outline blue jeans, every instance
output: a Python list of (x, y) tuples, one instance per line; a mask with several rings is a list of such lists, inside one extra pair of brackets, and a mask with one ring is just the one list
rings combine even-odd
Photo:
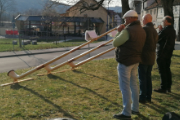
[(152, 67), (154, 66), (150, 65), (147, 65), (139, 64), (138, 70), (139, 78), (140, 92), (139, 99), (143, 101), (150, 100), (151, 100), (152, 90), (152, 86), (151, 75)]
[[(122, 93), (123, 103), (123, 109), (122, 114), (127, 116), (131, 116), (131, 110), (138, 112), (139, 110), (139, 96), (137, 82), (137, 68), (139, 63), (128, 66), (122, 65), (124, 64), (119, 63), (117, 67), (118, 71), (119, 85), (120, 89)], [(132, 96), (132, 100), (131, 102), (131, 98)], [(132, 105), (131, 103), (132, 101)]]

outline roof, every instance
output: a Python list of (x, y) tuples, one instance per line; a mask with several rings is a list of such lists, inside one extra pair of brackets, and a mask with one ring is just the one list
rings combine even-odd
[(112, 18), (116, 13), (115, 14), (114, 10), (107, 10), (110, 17)]
[(22, 21), (43, 21), (50, 20), (50, 17), (42, 16), (32, 16), (22, 15), (18, 15), (15, 19), (15, 20)]
[[(145, 8), (147, 10), (154, 8), (158, 6), (162, 6), (161, 0), (157, 0), (157, 3), (155, 0), (154, 3), (151, 3), (153, 4)], [(180, 4), (180, 0), (174, 0), (173, 5), (177, 5)]]
[(51, 18), (53, 17), (38, 16), (30, 16), (22, 15), (18, 15), (15, 19), (15, 20), (20, 21), (44, 21), (48, 20), (62, 22), (84, 22), (88, 20), (89, 19), (91, 22), (96, 23), (104, 23), (104, 22), (101, 18), (87, 17), (88, 18), (83, 17), (55, 17)]
[(82, 17), (60, 17), (60, 19), (59, 17), (57, 21), (64, 22), (84, 22), (88, 20), (88, 19), (93, 23), (104, 23), (104, 22), (101, 18), (87, 17), (88, 18)]

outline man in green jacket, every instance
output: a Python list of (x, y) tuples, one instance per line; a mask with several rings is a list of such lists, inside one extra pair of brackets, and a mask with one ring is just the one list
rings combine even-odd
[[(113, 47), (117, 47), (115, 52), (116, 56), (116, 60), (118, 63), (117, 70), (118, 68), (118, 76), (120, 89), (122, 93), (123, 103), (123, 111), (118, 114), (116, 114), (112, 117), (119, 119), (124, 118), (122, 119), (127, 118), (127, 119), (131, 118), (131, 114), (138, 114), (139, 112), (139, 98), (137, 82), (137, 76), (136, 78), (137, 72), (137, 68), (139, 64), (140, 61), (141, 63), (141, 55), (143, 47), (145, 42), (146, 36), (146, 34), (142, 27), (141, 28), (140, 22), (138, 19), (138, 14), (133, 10), (129, 10), (129, 11), (125, 13), (123, 17), (125, 20), (125, 24), (120, 25), (118, 28), (118, 32), (116, 36), (113, 41)], [(131, 98), (132, 95), (132, 100)], [(132, 101), (132, 106), (131, 104)]]

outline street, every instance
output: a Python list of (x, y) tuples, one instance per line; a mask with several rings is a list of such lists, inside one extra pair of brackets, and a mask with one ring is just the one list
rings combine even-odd
[[(34, 55), (29, 55), (14, 57), (1, 58), (0, 61), (0, 73), (4, 72), (8, 72), (10, 70), (24, 69), (25, 68), (35, 67), (44, 63), (51, 60), (56, 57), (59, 56), (65, 52), (57, 52), (55, 53), (40, 54)], [(52, 64), (56, 65), (68, 60), (71, 58), (76, 56), (88, 50), (89, 49), (81, 49), (83, 50), (78, 50), (57, 61), (53, 63)], [(108, 45), (110, 46), (105, 46), (93, 52), (82, 57), (76, 61), (75, 62), (75, 63), (83, 60), (93, 56), (110, 48), (112, 48), (112, 45)], [(97, 59), (114, 58), (114, 50), (113, 50), (95, 59), (97, 60)], [(175, 50), (180, 50), (180, 44), (178, 41), (175, 46)]]
[[(10, 70), (25, 69), (23, 68), (35, 67), (44, 63), (58, 56), (59, 56), (65, 52), (57, 52), (55, 53), (40, 54), (34, 55), (30, 55), (14, 57), (1, 58), (0, 61), (0, 73), (4, 72), (8, 72)], [(52, 64), (59, 64), (70, 59), (71, 58), (76, 56), (88, 50), (89, 49), (81, 49), (83, 50), (78, 50), (55, 62)], [(86, 59), (106, 50), (113, 47), (110, 44), (109, 46), (105, 46), (91, 53), (84, 56), (76, 61), (74, 62), (77, 62)], [(95, 59), (99, 59), (110, 58), (114, 57), (114, 50), (101, 56)]]

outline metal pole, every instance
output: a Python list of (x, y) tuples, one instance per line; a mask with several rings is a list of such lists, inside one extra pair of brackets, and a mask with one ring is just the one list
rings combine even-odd
[[(109, 6), (110, 1), (108, 1), (108, 5), (107, 18), (107, 30), (105, 31), (108, 31), (108, 18)], [(106, 41), (108, 36), (109, 35), (106, 35)]]
[[(20, 40), (21, 34), (19, 32), (19, 47), (21, 48), (22, 47), (21, 42), (21, 38)], [(21, 32), (21, 31), (20, 30), (20, 32)]]

